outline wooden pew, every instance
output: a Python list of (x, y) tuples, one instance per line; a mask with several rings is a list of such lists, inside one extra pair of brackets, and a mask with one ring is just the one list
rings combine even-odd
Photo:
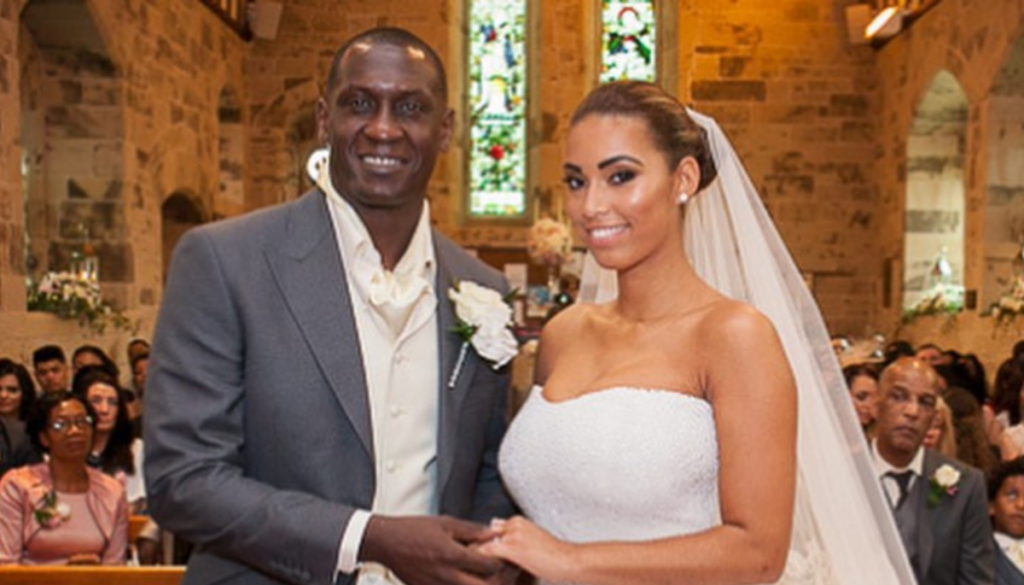
[(84, 567), (70, 566), (49, 567), (27, 566), (0, 567), (0, 582), (4, 585), (180, 585), (185, 570), (185, 566), (133, 567)]

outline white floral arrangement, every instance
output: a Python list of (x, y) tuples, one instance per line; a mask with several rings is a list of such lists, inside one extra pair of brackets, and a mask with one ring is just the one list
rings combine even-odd
[(1009, 290), (995, 303), (990, 308), (990, 314), (999, 322), (1010, 320), (1014, 319), (1018, 314), (1024, 313), (1024, 277), (1018, 276), (1014, 278)]
[(961, 472), (949, 464), (942, 464), (930, 478), (930, 490), (928, 496), (928, 504), (932, 507), (937, 507), (943, 496), (951, 497), (955, 496), (959, 489), (958, 484), (961, 477)]
[(480, 356), (492, 363), (492, 367), (496, 370), (510, 362), (518, 353), (518, 344), (510, 328), (512, 321), (512, 309), (506, 301), (496, 290), (484, 287), (470, 281), (461, 281), (448, 291), (448, 296), (453, 303), (458, 320), (454, 330), (463, 340), (462, 350), (454, 370), (449, 380), (449, 388), (454, 386), (465, 358), (466, 349), (471, 345)]
[(945, 283), (939, 283), (934, 286), (928, 294), (913, 306), (904, 310), (903, 317), (904, 323), (909, 322), (920, 316), (929, 315), (942, 315), (953, 316), (963, 310), (964, 304), (965, 289), (962, 285)]
[(549, 218), (542, 218), (533, 224), (529, 233), (528, 242), (528, 254), (534, 262), (551, 266), (557, 266), (569, 261), (572, 255), (572, 237), (570, 229), (567, 225)]
[(108, 322), (120, 329), (129, 329), (130, 322), (116, 307), (102, 299), (99, 284), (95, 279), (76, 273), (66, 271), (56, 272), (52, 271), (46, 273), (37, 283), (29, 281), (28, 306), (29, 311), (40, 311), (52, 313), (63, 319), (77, 319), (82, 326), (87, 325), (102, 333)]

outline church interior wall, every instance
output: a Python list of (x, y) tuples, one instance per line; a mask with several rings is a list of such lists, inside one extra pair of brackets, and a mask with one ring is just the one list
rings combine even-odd
[[(297, 198), (310, 184), (304, 176), (305, 157), (316, 146), (315, 109), (336, 46), (356, 31), (383, 24), (407, 27), (435, 46), (447, 65), (458, 123), (454, 148), (440, 163), (429, 187), (434, 222), (465, 247), (522, 248), (533, 217), (561, 214), (561, 150), (572, 109), (596, 82), (595, 3), (584, 0), (533, 0), (530, 42), (532, 87), (528, 131), (531, 163), (527, 222), (495, 223), (468, 220), (463, 212), (465, 140), (465, 6), (463, 0), (345, 0), (342, 4), (299, 0), (287, 1), (274, 39), (242, 40), (199, 2), (152, 3), (141, 0), (83, 1), (108, 52), (116, 78), (106, 93), (58, 75), (43, 74), (22, 29), (25, 0), (0, 0), (0, 246), (0, 353), (24, 360), (43, 338), (73, 348), (88, 331), (48, 315), (25, 312), (25, 234), (26, 228), (21, 153), (45, 147), (46, 116), (23, 106), (23, 88), (57, 101), (71, 93), (112, 95), (114, 103), (69, 109), (111, 136), (69, 137), (61, 125), (68, 148), (91, 140), (109, 145), (104, 174), (82, 178), (84, 201), (68, 201), (67, 193), (39, 179), (51, 208), (50, 231), (29, 239), (37, 247), (79, 217), (103, 233), (113, 251), (101, 270), (102, 286), (140, 322), (139, 335), (149, 337), (161, 294), (168, 237), (176, 220), (163, 213), (171, 196), (185, 196), (205, 222)], [(992, 204), (992, 190), (1021, 187), (1004, 156), (994, 159), (985, 146), (998, 137), (1012, 147), (1012, 95), (991, 96), (991, 89), (1020, 33), (1024, 0), (995, 0), (979, 11), (976, 0), (946, 0), (882, 47), (850, 44), (844, 10), (855, 0), (734, 0), (686, 0), (672, 4), (663, 28), (674, 48), (662, 81), (684, 101), (717, 118), (735, 144), (834, 332), (857, 336), (878, 332), (999, 355), (1020, 332), (998, 330), (977, 310), (968, 310), (952, 325), (931, 316), (900, 328), (907, 187), (913, 178), (908, 153), (912, 123), (923, 95), (938, 72), (949, 71), (967, 96), (966, 129), (961, 142), (923, 145), (962, 159), (964, 252), (959, 271), (981, 305), (990, 298), (996, 266), (1005, 273), (1010, 236), (986, 244), (985, 217), (1004, 217)], [(91, 340), (121, 356), (130, 333), (109, 331)], [(45, 152), (44, 162), (52, 167), (63, 148)], [(39, 201), (32, 194), (27, 209), (36, 214)]]

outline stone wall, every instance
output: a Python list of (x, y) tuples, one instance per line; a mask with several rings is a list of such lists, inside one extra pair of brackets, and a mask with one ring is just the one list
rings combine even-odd
[[(908, 171), (908, 137), (919, 105), (933, 80), (942, 70), (951, 73), (962, 88), (969, 106), (964, 148), (965, 242), (964, 281), (970, 298), (972, 290), (979, 302), (952, 321), (942, 317), (921, 318), (899, 329), (899, 287), (893, 289), (889, 304), (882, 315), (882, 328), (916, 343), (935, 342), (941, 346), (977, 352), (991, 370), (1023, 334), (1018, 325), (998, 328), (992, 318), (983, 316), (984, 300), (993, 298), (992, 283), (986, 280), (986, 256), (993, 252), (986, 244), (986, 211), (990, 203), (989, 185), (1000, 178), (990, 175), (990, 161), (1007, 159), (996, 154), (1001, 150), (998, 125), (992, 126), (989, 121), (1000, 112), (999, 101), (990, 94), (1007, 67), (1019, 71), (1021, 63), (1010, 56), (1017, 53), (1024, 20), (1024, 0), (945, 0), (876, 52), (880, 105), (876, 115), (878, 132), (874, 183), (878, 186), (879, 256), (864, 259), (875, 266), (900, 267), (904, 257), (904, 211)], [(1011, 145), (1019, 152), (1020, 145)]]
[(680, 3), (679, 16), (680, 57), (679, 94), (718, 119), (734, 143), (800, 269), (806, 273), (828, 323), (834, 331), (857, 335), (874, 326), (881, 282), (878, 270), (868, 260), (876, 254), (874, 235), (879, 221), (874, 208), (877, 196), (872, 180), (875, 148), (875, 112), (878, 102), (873, 52), (865, 46), (851, 45), (847, 39), (844, 7), (852, 2), (837, 1), (787, 0), (776, 2), (694, 0)]
[[(35, 3), (24, 0), (0, 0), (0, 247), (0, 354), (27, 361), (33, 348), (44, 342), (57, 342), (69, 350), (88, 339), (123, 359), (123, 347), (130, 334), (149, 336), (160, 298), (163, 275), (161, 227), (161, 207), (172, 193), (188, 193), (210, 220), (219, 188), (218, 103), (225, 86), (244, 96), (245, 43), (200, 2), (151, 2), (144, 0), (84, 0), (79, 3)], [(101, 284), (105, 297), (117, 301), (140, 326), (133, 332), (107, 330), (103, 336), (47, 314), (25, 312), (25, 190), (20, 171), (23, 151), (31, 154), (27, 180), (33, 249), (41, 268), (64, 269), (70, 250), (82, 243), (80, 226), (86, 226), (101, 258)], [(72, 14), (76, 26), (61, 28), (61, 18)], [(45, 10), (71, 11), (46, 15)]]
[[(963, 166), (966, 183), (964, 282), (984, 300), (987, 264), (995, 267), (1008, 252), (978, 245), (984, 238), (987, 192), (1017, 178), (986, 179), (989, 167), (1011, 168), (1016, 155), (1007, 150), (994, 160), (986, 149), (990, 136), (1015, 124), (988, 94), (1020, 32), (1024, 0), (946, 0), (881, 49), (849, 44), (844, 10), (856, 0), (682, 0), (671, 4), (662, 38), (674, 39), (667, 89), (719, 120), (734, 142), (800, 268), (806, 272), (832, 331), (858, 336), (870, 332), (897, 333), (902, 278), (909, 133), (921, 97), (938, 72), (948, 70), (964, 90), (968, 104)], [(454, 150), (442, 159), (429, 189), (437, 225), (467, 247), (523, 245), (528, 224), (496, 225), (467, 221), (462, 211), (463, 187), (465, 8), (464, 1), (347, 0), (343, 7), (322, 0), (287, 1), (275, 40), (242, 41), (197, 1), (155, 3), (144, 0), (82, 0), (113, 67), (112, 97), (119, 113), (120, 135), (106, 159), (120, 173), (119, 193), (85, 188), (85, 202), (112, 205), (113, 221), (124, 269), (118, 281), (103, 284), (141, 320), (146, 336), (161, 296), (164, 250), (160, 209), (173, 193), (175, 211), (185, 200), (203, 221), (293, 199), (309, 186), (302, 173), (306, 155), (317, 143), (313, 114), (334, 49), (353, 33), (381, 23), (409, 28), (435, 46), (447, 64), (459, 126)], [(22, 86), (46, 88), (46, 99), (86, 98), (86, 85), (31, 69), (23, 84), (21, 70), (33, 66), (33, 47), (23, 49), (22, 0), (0, 0), (0, 323), (0, 353), (24, 357), (43, 335), (71, 347), (83, 333), (76, 326), (24, 312), (24, 212), (21, 167), (22, 145), (35, 152), (47, 141), (34, 129), (22, 140)], [(533, 0), (531, 21), (532, 89), (529, 121), (532, 213), (558, 215), (561, 205), (561, 152), (570, 112), (596, 80), (596, 2), (589, 0)], [(935, 334), (959, 347), (1001, 352), (983, 318), (964, 315), (956, 337), (946, 337), (942, 327), (924, 322), (898, 332), (920, 342)], [(50, 224), (59, 237), (61, 220), (74, 216), (58, 205)], [(24, 120), (45, 126), (47, 117), (28, 107)], [(101, 338), (115, 350), (123, 335)], [(1004, 84), (1016, 87), (1017, 67)]]

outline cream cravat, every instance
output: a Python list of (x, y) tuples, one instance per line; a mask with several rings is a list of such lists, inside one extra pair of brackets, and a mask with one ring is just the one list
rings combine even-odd
[(412, 273), (396, 273), (383, 269), (379, 269), (371, 276), (366, 294), (371, 306), (387, 325), (393, 340), (397, 339), (401, 334), (419, 298), (429, 290), (429, 284), (422, 276)]

